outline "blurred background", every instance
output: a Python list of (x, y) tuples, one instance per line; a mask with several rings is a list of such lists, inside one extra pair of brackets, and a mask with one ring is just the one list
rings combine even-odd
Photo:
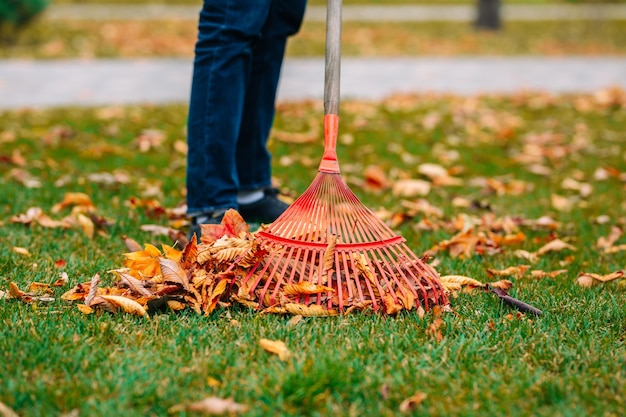
[[(378, 98), (399, 91), (443, 91), (456, 93), (507, 92), (523, 89), (536, 89), (572, 92), (626, 86), (626, 0), (344, 0), (343, 55), (344, 59), (342, 87), (344, 97)], [(0, 108), (65, 104), (124, 102), (185, 102), (188, 91), (200, 0), (0, 0)], [(283, 99), (315, 98), (321, 96), (325, 31), (325, 0), (310, 0), (301, 32), (290, 41), (279, 97)]]

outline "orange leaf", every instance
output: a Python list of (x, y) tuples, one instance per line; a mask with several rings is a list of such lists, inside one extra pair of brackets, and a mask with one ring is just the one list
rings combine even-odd
[(62, 201), (54, 205), (51, 210), (52, 213), (57, 213), (67, 207), (74, 206), (80, 206), (89, 209), (95, 208), (90, 198), (87, 194), (78, 192), (67, 192)]

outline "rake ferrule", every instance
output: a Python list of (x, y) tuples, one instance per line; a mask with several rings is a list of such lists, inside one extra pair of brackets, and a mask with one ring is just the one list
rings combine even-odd
[(337, 114), (328, 114), (324, 116), (324, 151), (318, 171), (328, 173), (340, 173), (339, 165), (337, 158), (336, 149), (339, 119)]

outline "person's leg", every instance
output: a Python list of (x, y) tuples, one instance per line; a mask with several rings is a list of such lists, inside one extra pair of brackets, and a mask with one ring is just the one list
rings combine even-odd
[(270, 8), (270, 12), (263, 28), (261, 37), (252, 44), (252, 68), (249, 85), (246, 93), (236, 153), (237, 169), (241, 191), (251, 191), (271, 187), (271, 156), (266, 146), (274, 118), (276, 93), (288, 37), (298, 32), (301, 25), (306, 5), (306, 0), (272, 0)]
[(236, 152), (247, 88), (252, 67), (252, 45), (260, 37), (270, 9), (270, 0), (206, 0), (200, 14), (198, 39), (196, 44), (188, 122), (187, 206), (190, 216), (237, 207), (236, 197), (239, 187)]

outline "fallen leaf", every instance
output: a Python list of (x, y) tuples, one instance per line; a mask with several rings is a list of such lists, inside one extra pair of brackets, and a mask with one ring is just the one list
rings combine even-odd
[(51, 210), (52, 213), (57, 213), (68, 207), (76, 206), (80, 206), (88, 210), (90, 210), (95, 207), (90, 198), (87, 194), (78, 192), (69, 192), (64, 195), (63, 201), (54, 205)]
[(288, 313), (295, 315), (300, 315), (304, 317), (317, 317), (332, 316), (337, 315), (337, 311), (333, 309), (327, 309), (320, 305), (314, 305), (308, 306), (304, 304), (294, 303), (287, 303), (284, 307)]
[(284, 342), (280, 341), (276, 341), (263, 338), (262, 337), (259, 341), (260, 346), (266, 351), (270, 353), (278, 355), (279, 359), (282, 361), (286, 361), (291, 355), (291, 353)]
[(503, 277), (514, 276), (518, 278), (522, 277), (530, 267), (529, 265), (520, 265), (508, 267), (502, 270), (498, 270), (492, 269), (487, 268), (486, 271), (489, 276), (499, 276)]
[(0, 415), (3, 417), (19, 417), (19, 415), (12, 409), (6, 405), (4, 403), (0, 402)]
[(549, 242), (537, 250), (536, 253), (537, 255), (541, 256), (548, 252), (555, 251), (557, 252), (566, 249), (576, 251), (575, 247), (557, 238)]
[(250, 409), (247, 405), (236, 403), (232, 398), (224, 399), (217, 397), (209, 397), (200, 401), (187, 404), (180, 404), (170, 407), (168, 411), (169, 413), (192, 412), (210, 415), (214, 415), (233, 414), (245, 412)]
[(133, 239), (126, 236), (127, 235), (122, 235), (122, 240), (123, 240), (126, 247), (129, 252), (134, 252), (141, 251), (142, 247), (138, 242)]
[(483, 288), (484, 284), (479, 281), (474, 279), (470, 277), (458, 275), (446, 275), (440, 277), (439, 280), (445, 290), (452, 291), (456, 291), (462, 287), (466, 287), (470, 289), (477, 288)]
[(624, 271), (620, 270), (607, 274), (603, 275), (594, 273), (581, 273), (577, 278), (577, 284), (584, 287), (590, 287), (597, 284), (609, 282), (617, 279), (621, 279), (624, 275)]
[(509, 280), (498, 280), (500, 281), (490, 282), (488, 283), (488, 287), (493, 288), (498, 288), (502, 290), (507, 291), (513, 286), (513, 283)]
[(20, 255), (27, 256), (31, 256), (31, 254), (28, 250), (28, 249), (21, 247), (12, 247), (12, 252), (13, 252)]
[(412, 411), (416, 408), (423, 403), (423, 401), (427, 398), (427, 394), (423, 392), (418, 392), (409, 397), (402, 401), (399, 407), (399, 411), (402, 413), (408, 413)]
[(134, 300), (122, 296), (110, 295), (100, 295), (93, 298), (94, 299), (89, 306), (93, 308), (94, 304), (98, 305), (99, 299), (103, 299), (110, 303), (115, 307), (121, 308), (124, 312), (140, 316), (146, 317), (148, 316), (147, 312), (143, 306)]
[(314, 284), (307, 281), (304, 281), (297, 284), (293, 284), (285, 285), (283, 292), (287, 295), (298, 295), (317, 294), (325, 292), (336, 292), (333, 288), (321, 285)]
[(548, 271), (539, 270), (535, 270), (531, 271), (531, 277), (536, 279), (549, 278), (554, 278), (557, 276), (569, 272), (565, 269), (560, 269), (562, 270), (558, 270), (547, 272)]
[(180, 263), (174, 260), (170, 259), (163, 258), (159, 258), (159, 263), (164, 281), (180, 284), (182, 285), (184, 289), (189, 290), (189, 282), (187, 272), (181, 267)]
[(421, 196), (425, 196), (429, 194), (431, 189), (431, 183), (427, 181), (416, 179), (402, 179), (395, 182), (392, 188), (392, 192), (394, 196), (399, 197), (405, 197), (405, 198)]
[(77, 308), (81, 313), (86, 314), (91, 314), (95, 312), (95, 310), (86, 304), (77, 304)]

